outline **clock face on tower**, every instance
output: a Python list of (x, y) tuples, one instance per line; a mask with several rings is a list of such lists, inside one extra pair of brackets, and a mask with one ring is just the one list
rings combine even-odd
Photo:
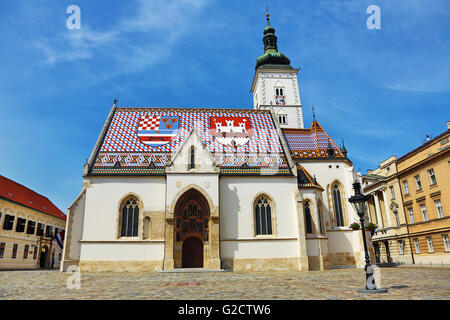
[(286, 103), (286, 101), (285, 96), (281, 96), (277, 95), (275, 97), (276, 105), (285, 105)]

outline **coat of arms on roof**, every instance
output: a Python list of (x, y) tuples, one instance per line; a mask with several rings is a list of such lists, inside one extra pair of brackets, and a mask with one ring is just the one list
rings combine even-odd
[(143, 115), (140, 120), (137, 134), (141, 142), (147, 145), (154, 146), (160, 146), (168, 143), (174, 139), (178, 135), (179, 121), (179, 117), (169, 116)]
[(248, 117), (211, 117), (211, 126), (212, 136), (220, 143), (224, 145), (230, 145), (234, 147), (244, 145), (249, 142), (251, 135), (251, 129), (250, 122)]

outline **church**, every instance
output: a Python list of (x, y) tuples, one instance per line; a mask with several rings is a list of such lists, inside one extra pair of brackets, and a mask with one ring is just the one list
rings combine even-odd
[(75, 264), (83, 272), (116, 271), (134, 271), (143, 272), (174, 271), (184, 268), (202, 268), (206, 271), (218, 270), (249, 271), (302, 271), (364, 266), (364, 250), (361, 231), (348, 228), (351, 223), (359, 221), (356, 213), (347, 200), (353, 193), (352, 184), (358, 176), (344, 146), (338, 147), (315, 117), (311, 125), (305, 128), (298, 83), (298, 69), (292, 68), (290, 60), (277, 49), (277, 37), (266, 13), (267, 25), (264, 30), (264, 54), (257, 59), (251, 91), (253, 95), (253, 109), (120, 107), (114, 102), (93, 150), (84, 167), (82, 191), (68, 209), (62, 271)]

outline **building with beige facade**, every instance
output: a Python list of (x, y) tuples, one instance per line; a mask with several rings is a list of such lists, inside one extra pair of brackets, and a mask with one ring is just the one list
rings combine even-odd
[(61, 231), (64, 235), (66, 215), (61, 211), (47, 198), (20, 184), (0, 175), (0, 269), (21, 269), (52, 268), (52, 260), (54, 260), (53, 268), (59, 268), (62, 258), (62, 249), (53, 237)]
[(450, 246), (449, 242), (450, 218), (450, 144), (449, 140), (450, 132), (450, 122), (447, 122), (447, 130), (433, 139), (429, 139), (426, 143), (399, 158), (393, 156), (380, 163), (379, 167), (362, 177), (364, 194), (370, 195), (369, 206), (369, 219), (378, 226), (372, 239), (377, 263), (397, 263), (435, 265), (450, 265)]

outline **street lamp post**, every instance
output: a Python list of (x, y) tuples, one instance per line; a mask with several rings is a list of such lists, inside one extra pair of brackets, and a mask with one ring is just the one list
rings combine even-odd
[(374, 277), (367, 246), (366, 235), (365, 231), (364, 218), (367, 206), (367, 202), (369, 197), (362, 194), (361, 191), (361, 186), (359, 182), (354, 182), (353, 186), (355, 194), (347, 200), (350, 202), (360, 218), (361, 228), (365, 253), (365, 261), (366, 283), (365, 289), (360, 289), (356, 292), (365, 293), (383, 293), (387, 292), (387, 288), (377, 288), (376, 286)]

